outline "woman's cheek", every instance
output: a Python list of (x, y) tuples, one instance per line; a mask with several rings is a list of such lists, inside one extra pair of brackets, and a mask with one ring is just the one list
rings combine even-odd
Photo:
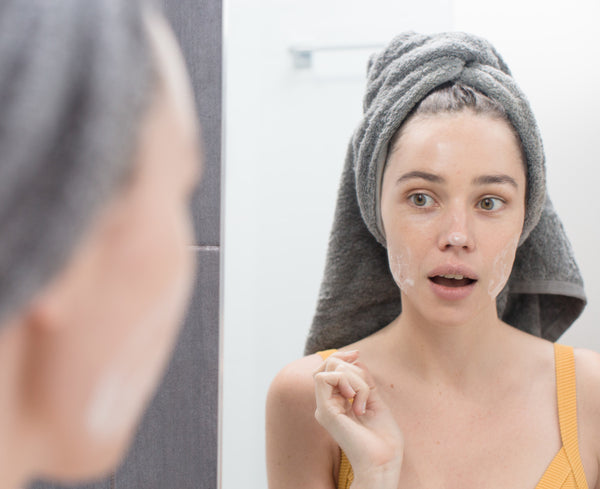
[(416, 275), (411, 262), (411, 251), (407, 248), (401, 248), (395, 249), (388, 245), (388, 259), (391, 272), (395, 282), (401, 290), (405, 293), (415, 285), (415, 277)]
[(195, 269), (195, 254), (188, 244), (192, 242), (192, 227), (186, 210), (182, 213), (167, 213), (156, 220), (166, 226), (158, 231), (155, 225), (140, 228), (129, 250), (137, 258), (130, 260), (127, 274), (130, 281), (130, 300), (115, 309), (113, 316), (115, 324), (119, 324), (119, 337), (112, 348), (107, 366), (90, 399), (87, 420), (87, 431), (96, 439), (106, 439), (117, 438), (130, 431), (140, 414), (141, 409), (153, 391), (171, 351), (181, 324), (192, 286)]
[(493, 261), (488, 288), (488, 293), (491, 298), (495, 299), (504, 287), (511, 273), (516, 251), (520, 236), (516, 236), (508, 242), (508, 243), (496, 256)]

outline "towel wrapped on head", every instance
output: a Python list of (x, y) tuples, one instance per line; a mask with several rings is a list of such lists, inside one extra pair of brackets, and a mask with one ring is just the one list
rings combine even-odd
[(529, 103), (514, 81), (506, 64), (491, 44), (482, 38), (458, 32), (424, 35), (409, 32), (396, 37), (384, 51), (372, 57), (369, 64), (363, 117), (350, 142), (343, 171), (317, 308), (305, 349), (306, 353), (343, 346), (368, 336), (391, 322), (401, 311), (400, 292), (390, 273), (380, 212), (381, 183), (390, 141), (415, 107), (436, 88), (454, 82), (474, 88), (502, 106), (521, 141), (527, 168), (526, 212), (523, 229), (510, 278), (497, 299), (499, 317), (520, 330), (555, 341), (580, 314), (586, 303), (582, 279), (562, 225), (546, 195), (544, 155), (540, 134)]

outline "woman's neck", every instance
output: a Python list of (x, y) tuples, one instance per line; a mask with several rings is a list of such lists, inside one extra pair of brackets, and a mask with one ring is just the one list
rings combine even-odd
[(466, 323), (455, 325), (428, 322), (423, 316), (408, 308), (390, 325), (386, 334), (391, 336), (386, 340), (395, 346), (394, 356), (409, 370), (423, 381), (446, 385), (450, 388), (454, 388), (462, 390), (479, 389), (482, 381), (489, 383), (490, 376), (504, 363), (503, 356), (510, 333), (507, 326), (498, 319), (495, 306), (483, 310)]

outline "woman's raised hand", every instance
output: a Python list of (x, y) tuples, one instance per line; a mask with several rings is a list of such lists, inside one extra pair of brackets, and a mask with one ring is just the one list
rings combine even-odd
[(370, 489), (374, 487), (381, 489), (397, 489), (403, 455), (403, 436), (396, 422), (387, 406), (380, 397), (374, 382), (366, 367), (358, 361), (359, 351), (337, 352), (329, 357), (314, 374), (317, 409), (315, 413), (316, 420), (325, 428), (344, 451), (353, 468), (354, 478), (352, 489)]

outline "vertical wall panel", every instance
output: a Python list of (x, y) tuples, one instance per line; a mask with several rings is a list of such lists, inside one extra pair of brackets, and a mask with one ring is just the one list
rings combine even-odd
[(198, 262), (197, 282), (187, 319), (178, 341), (171, 364), (159, 390), (145, 416), (136, 438), (135, 444), (125, 462), (116, 474), (116, 489), (138, 488), (151, 489), (215, 489), (217, 484), (218, 354), (218, 336), (217, 331), (219, 304), (218, 290), (219, 272), (219, 251), (196, 251)]
[(221, 0), (164, 0), (164, 9), (180, 43), (190, 75), (196, 100), (196, 106), (202, 129), (205, 156), (203, 178), (194, 199), (194, 210), (198, 266), (197, 282), (187, 319), (167, 374), (143, 421), (130, 454), (116, 474), (115, 487), (119, 489), (134, 488), (155, 489), (169, 488), (188, 489), (214, 489), (217, 485), (218, 436), (219, 292), (221, 133), (221, 53), (222, 37)]
[(194, 213), (196, 224), (197, 243), (201, 245), (220, 245), (220, 204), (221, 144), (221, 114), (222, 4), (222, 0), (163, 0), (165, 12), (173, 27), (180, 43), (190, 75), (195, 94), (198, 114), (201, 125), (205, 159), (203, 178), (195, 197)]

